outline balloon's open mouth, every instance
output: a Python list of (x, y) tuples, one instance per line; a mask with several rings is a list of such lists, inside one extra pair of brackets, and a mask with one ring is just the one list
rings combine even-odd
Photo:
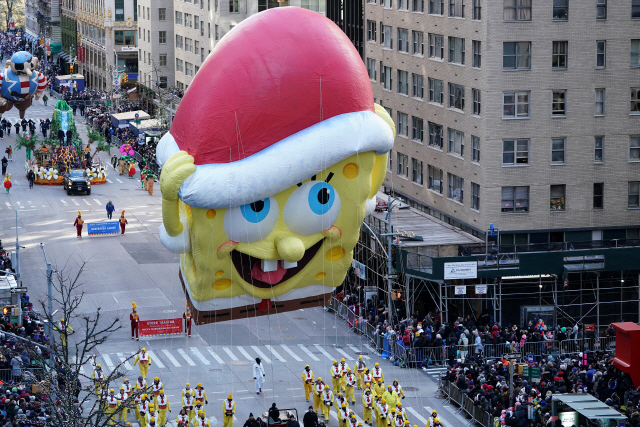
[(306, 250), (301, 260), (296, 263), (287, 263), (282, 260), (265, 260), (234, 250), (231, 253), (231, 258), (235, 268), (245, 282), (257, 288), (268, 289), (286, 281), (302, 270), (314, 257), (324, 242), (324, 239), (322, 239)]

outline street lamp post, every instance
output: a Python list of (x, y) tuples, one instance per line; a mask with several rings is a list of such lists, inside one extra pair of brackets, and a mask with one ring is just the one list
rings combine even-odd
[[(392, 289), (394, 276), (392, 272), (393, 268), (392, 259), (393, 253), (392, 255), (393, 237), (401, 234), (399, 233), (394, 233), (391, 218), (393, 209), (397, 206), (396, 202), (402, 203), (402, 200), (397, 198), (392, 199), (391, 195), (388, 195), (387, 211), (386, 216), (387, 233), (381, 235), (387, 237), (387, 274), (386, 278), (387, 282), (388, 309), (389, 315), (389, 324), (392, 325), (393, 314), (392, 307)], [(408, 205), (404, 207), (399, 207), (399, 209), (407, 209)]]
[(47, 282), (48, 286), (47, 291), (48, 305), (48, 309), (50, 320), (47, 324), (46, 332), (49, 337), (50, 347), (51, 348), (50, 355), (50, 365), (52, 369), (55, 367), (54, 352), (54, 342), (53, 327), (52, 323), (53, 319), (52, 314), (53, 310), (52, 305), (52, 276), (54, 272), (51, 263), (48, 262), (45, 251), (44, 244), (40, 242), (40, 248), (42, 249), (47, 270), (46, 274), (47, 276)]

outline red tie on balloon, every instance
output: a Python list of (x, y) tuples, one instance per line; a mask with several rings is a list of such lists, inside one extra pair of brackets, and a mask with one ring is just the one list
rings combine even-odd
[(258, 310), (262, 312), (267, 312), (271, 306), (271, 300), (269, 299), (262, 299), (262, 300), (258, 306)]

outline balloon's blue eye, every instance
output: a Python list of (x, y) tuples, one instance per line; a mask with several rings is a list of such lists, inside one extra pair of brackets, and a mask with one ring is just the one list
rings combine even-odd
[(240, 208), (242, 216), (249, 222), (254, 223), (259, 223), (263, 221), (268, 215), (270, 211), (270, 198), (265, 199), (261, 200), (241, 206)]
[(319, 182), (314, 184), (309, 191), (308, 198), (309, 206), (312, 212), (318, 215), (323, 215), (330, 210), (335, 200), (335, 191), (332, 186), (325, 182)]

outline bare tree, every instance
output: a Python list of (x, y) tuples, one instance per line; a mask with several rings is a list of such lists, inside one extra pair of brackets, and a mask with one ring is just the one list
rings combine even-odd
[[(100, 384), (82, 369), (83, 365), (94, 364), (95, 355), (101, 345), (107, 342), (110, 335), (122, 328), (119, 317), (108, 318), (98, 306), (95, 312), (87, 313), (78, 312), (85, 296), (80, 279), (86, 265), (84, 261), (75, 272), (66, 267), (52, 274), (52, 296), (53, 306), (57, 309), (65, 323), (61, 323), (60, 317), (57, 322), (49, 311), (47, 299), (42, 297), (39, 301), (43, 309), (44, 318), (51, 325), (56, 325), (54, 336), (50, 336), (49, 347), (55, 356), (54, 367), (47, 375), (55, 395), (50, 394), (48, 403), (55, 424), (79, 427), (99, 427), (106, 426), (116, 421), (117, 416), (128, 407), (132, 407), (135, 397), (149, 391), (149, 389), (132, 392), (123, 405), (119, 404), (114, 411), (107, 411), (106, 396), (101, 392), (104, 387), (109, 388), (109, 384), (113, 383), (125, 376), (124, 364), (131, 360), (132, 356), (120, 362), (109, 372), (104, 371), (104, 380)], [(75, 326), (73, 331), (65, 325)], [(82, 382), (90, 386), (82, 388)], [(72, 341), (70, 339), (71, 334), (75, 334)], [(45, 358), (46, 354), (39, 357)]]
[(24, 8), (24, 0), (4, 0), (0, 6), (0, 13), (4, 15), (4, 20), (6, 25), (5, 30), (9, 29), (10, 18), (13, 17), (15, 21), (16, 28), (22, 25), (24, 14), (23, 10)]

